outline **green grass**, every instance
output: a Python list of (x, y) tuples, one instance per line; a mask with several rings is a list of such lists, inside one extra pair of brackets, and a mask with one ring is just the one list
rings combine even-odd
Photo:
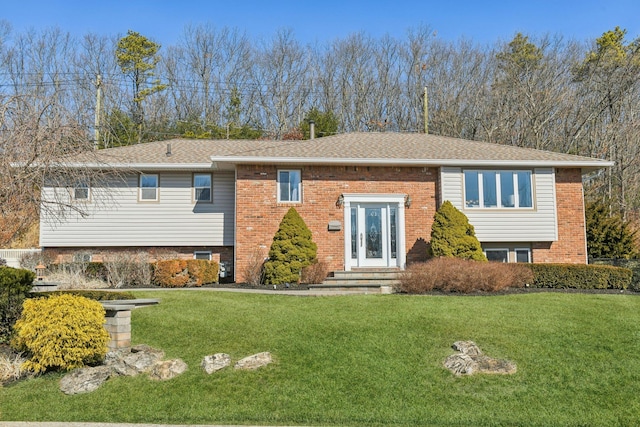
[[(136, 296), (160, 298), (162, 304), (133, 311), (133, 341), (164, 349), (168, 358), (181, 357), (189, 366), (188, 373), (168, 382), (153, 382), (144, 377), (111, 379), (94, 393), (66, 397), (58, 389), (59, 374), (50, 374), (0, 389), (0, 420), (52, 421), (139, 422), (190, 424), (324, 425), (434, 425), (459, 426), (504, 425), (513, 426), (634, 425), (640, 417), (640, 297), (631, 295), (597, 295), (546, 293), (484, 297), (454, 296), (378, 296), (300, 297), (196, 291), (171, 291), (163, 292), (136, 292)], [(512, 359), (518, 366), (517, 375), (455, 377), (442, 367), (444, 358), (453, 352), (450, 347), (455, 340), (474, 340), (489, 356)], [(233, 360), (262, 351), (271, 351), (276, 363), (256, 371), (240, 372), (229, 368), (209, 376), (198, 366), (204, 355), (220, 352), (229, 353)]]

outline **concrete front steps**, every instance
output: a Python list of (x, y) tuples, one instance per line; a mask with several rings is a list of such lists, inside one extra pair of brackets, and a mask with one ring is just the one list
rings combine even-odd
[(399, 282), (400, 269), (358, 269), (350, 271), (335, 271), (320, 284), (309, 285), (309, 290), (344, 292), (362, 294), (389, 294), (394, 292), (394, 288)]

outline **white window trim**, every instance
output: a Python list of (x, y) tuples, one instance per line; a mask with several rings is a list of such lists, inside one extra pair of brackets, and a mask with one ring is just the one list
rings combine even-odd
[[(160, 183), (158, 174), (152, 174), (140, 173), (138, 181), (138, 198), (140, 202), (155, 202), (159, 201), (159, 193)], [(143, 177), (149, 177), (151, 176), (155, 176), (156, 180), (155, 195), (155, 199), (145, 199), (142, 197), (143, 193), (142, 181)], [(153, 187), (143, 187), (149, 189)]]
[(210, 262), (212, 259), (212, 251), (194, 251), (193, 258), (194, 259), (198, 259), (197, 256), (197, 255), (202, 254), (206, 255), (209, 257), (207, 258)]
[[(278, 169), (277, 172), (276, 182), (277, 188), (277, 203), (297, 204), (301, 204), (303, 199), (303, 190), (302, 169)], [(298, 185), (298, 200), (282, 200), (281, 189), (281, 185), (280, 176), (282, 172), (298, 172), (300, 176), (300, 181)]]
[[(495, 209), (520, 210), (533, 210), (535, 206), (534, 177), (534, 170), (502, 169), (463, 169), (462, 173), (463, 183), (463, 203), (464, 209), (482, 210)], [(482, 174), (487, 172), (496, 174), (496, 206), (484, 206), (484, 183), (482, 178)], [(500, 173), (508, 172), (513, 174), (514, 199), (514, 206), (502, 206), (502, 197)], [(528, 172), (530, 177), (529, 182), (531, 198), (531, 206), (523, 207), (520, 206), (517, 177), (519, 172)], [(466, 191), (467, 193), (466, 172), (473, 172), (478, 174), (478, 206), (468, 206), (466, 202), (467, 198)]]
[[(213, 175), (210, 173), (194, 173), (192, 176), (192, 198), (195, 203), (213, 203)], [(209, 182), (210, 184), (208, 188), (209, 190), (209, 199), (199, 199), (196, 197), (197, 189), (203, 189), (208, 187), (196, 187), (195, 182), (196, 176), (201, 176), (205, 175), (209, 176)]]
[[(79, 202), (90, 202), (91, 200), (91, 186), (89, 182), (77, 182), (71, 190), (71, 195), (73, 200)], [(86, 189), (87, 191), (87, 197), (82, 198), (78, 198), (77, 195), (77, 190), (81, 190), (79, 189)]]
[(527, 253), (527, 263), (531, 263), (532, 261), (532, 253), (531, 248), (523, 247), (515, 247), (513, 250), (514, 254), (514, 258), (515, 257), (513, 262), (517, 263), (517, 252), (520, 251), (526, 251)]

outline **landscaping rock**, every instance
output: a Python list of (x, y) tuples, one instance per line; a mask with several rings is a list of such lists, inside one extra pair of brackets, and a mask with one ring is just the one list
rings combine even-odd
[(478, 366), (476, 361), (470, 356), (462, 353), (458, 353), (447, 357), (444, 362), (444, 366), (457, 376), (462, 375), (472, 375), (476, 371)]
[(497, 374), (512, 374), (517, 372), (517, 367), (513, 362), (502, 359), (497, 359), (485, 356), (477, 345), (472, 341), (456, 341), (452, 347), (460, 352), (447, 357), (444, 362), (444, 366), (457, 376), (462, 375), (471, 375), (476, 373)]
[(204, 369), (207, 374), (211, 374), (228, 366), (230, 366), (231, 362), (231, 358), (228, 354), (222, 353), (217, 353), (217, 354), (205, 356), (201, 364), (202, 368)]
[(107, 366), (100, 366), (96, 367), (92, 367), (76, 369), (64, 376), (60, 381), (60, 390), (64, 393), (68, 395), (91, 392), (98, 388), (111, 376), (112, 372), (111, 368)]
[(149, 372), (149, 378), (153, 380), (162, 380), (162, 381), (171, 379), (183, 373), (187, 370), (187, 366), (185, 362), (180, 359), (173, 359), (156, 363)]
[(272, 358), (270, 352), (263, 352), (250, 356), (249, 356), (240, 360), (234, 365), (234, 369), (249, 370), (254, 370), (267, 365), (272, 362)]
[(478, 346), (472, 341), (455, 341), (452, 346), (453, 349), (462, 353), (471, 356), (478, 356), (482, 355), (482, 352)]
[(140, 373), (144, 373), (150, 370), (154, 364), (164, 357), (164, 352), (145, 345), (141, 345), (132, 348), (131, 350), (125, 349), (118, 350), (107, 353), (104, 364), (112, 368), (115, 374), (125, 376), (134, 376)]

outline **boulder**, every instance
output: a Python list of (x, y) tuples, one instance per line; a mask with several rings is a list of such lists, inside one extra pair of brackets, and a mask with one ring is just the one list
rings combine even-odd
[(207, 374), (211, 374), (228, 366), (230, 366), (231, 362), (231, 358), (228, 354), (222, 353), (216, 353), (216, 354), (205, 356), (202, 361), (201, 365)]
[(234, 365), (234, 369), (247, 370), (254, 370), (267, 365), (272, 362), (272, 358), (270, 352), (263, 352), (250, 356), (246, 357), (240, 360)]
[(482, 355), (482, 352), (478, 346), (472, 341), (455, 341), (452, 346), (453, 349), (462, 353), (471, 356), (478, 356)]
[(470, 356), (463, 353), (457, 353), (459, 354), (450, 355), (445, 359), (444, 366), (457, 376), (462, 375), (471, 375), (476, 372), (478, 366), (476, 361)]
[(91, 392), (98, 388), (111, 376), (112, 372), (111, 368), (107, 366), (99, 366), (95, 367), (91, 367), (76, 369), (65, 375), (60, 381), (60, 390), (64, 393), (68, 395)]
[(187, 370), (187, 366), (185, 362), (180, 359), (173, 359), (165, 361), (157, 362), (151, 369), (148, 374), (150, 379), (155, 380), (162, 380), (162, 381), (171, 379), (183, 373)]
[(129, 349), (120, 349), (106, 354), (104, 364), (112, 369), (115, 374), (125, 376), (134, 376), (140, 373), (144, 373), (150, 370), (154, 364), (164, 357), (164, 352), (145, 345), (139, 345)]
[(472, 375), (476, 373), (497, 374), (512, 374), (518, 371), (514, 362), (502, 359), (497, 359), (484, 355), (478, 346), (472, 341), (456, 341), (451, 348), (460, 352), (447, 357), (444, 362), (444, 366), (457, 376), (462, 375)]

